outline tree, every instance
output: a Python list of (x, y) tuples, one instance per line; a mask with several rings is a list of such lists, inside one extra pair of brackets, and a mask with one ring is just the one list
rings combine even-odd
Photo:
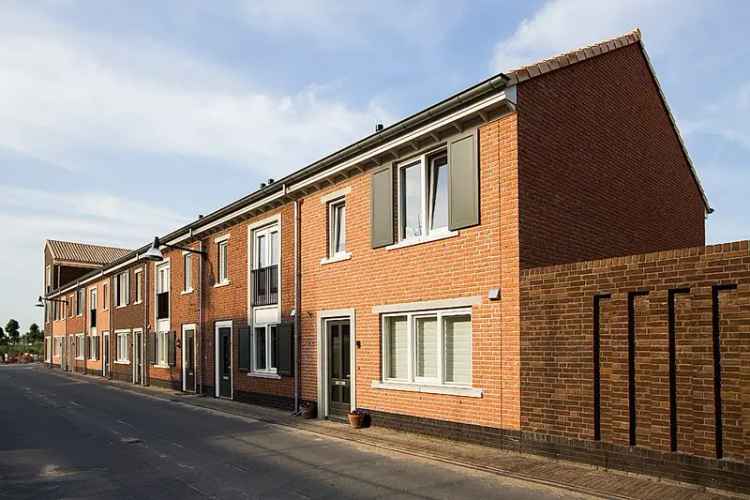
[(1, 326), (0, 329), (0, 345), (5, 345), (7, 342), (7, 340), (4, 329)]
[(39, 327), (36, 323), (32, 323), (29, 328), (29, 330), (26, 335), (26, 342), (31, 344), (43, 341), (44, 333)]
[(10, 319), (6, 325), (5, 330), (12, 344), (16, 344), (19, 338), (19, 323), (14, 319)]

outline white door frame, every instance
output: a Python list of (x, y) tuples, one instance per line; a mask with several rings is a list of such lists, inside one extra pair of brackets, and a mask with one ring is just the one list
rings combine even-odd
[(317, 312), (317, 331), (318, 399), (317, 403), (318, 411), (318, 418), (326, 418), (328, 414), (328, 331), (327, 325), (328, 321), (349, 320), (350, 330), (350, 394), (351, 410), (356, 409), (356, 348), (355, 309), (324, 310)]
[(224, 321), (217, 321), (215, 324), (215, 334), (214, 338), (215, 350), (214, 366), (215, 370), (215, 397), (220, 398), (219, 373), (220, 372), (219, 365), (219, 328), (230, 328), (230, 388), (230, 399), (234, 398), (233, 375), (233, 328), (231, 319)]
[[(111, 363), (110, 357), (109, 346), (109, 331), (102, 331), (102, 343), (100, 346), (100, 352), (102, 360), (102, 376), (106, 377), (108, 376), (107, 369), (108, 363)], [(107, 346), (105, 349), (105, 345)]]
[[(182, 377), (182, 390), (187, 392), (186, 369), (186, 344), (185, 335), (187, 330), (193, 330), (193, 342), (195, 345), (196, 339), (196, 335), (197, 329), (196, 324), (185, 324), (182, 326), (181, 351), (181, 361), (182, 365), (181, 369)], [(194, 344), (193, 355), (193, 367), (195, 372), (196, 358), (196, 350)], [(195, 385), (197, 382), (197, 376), (194, 376), (194, 386), (191, 390), (197, 393)]]
[[(144, 337), (143, 329), (138, 328), (131, 331), (132, 335), (131, 339), (133, 346), (133, 358), (131, 361), (133, 369), (132, 376), (133, 374), (133, 383), (136, 384), (136, 372), (138, 375), (138, 383), (143, 386), (144, 382), (144, 370), (145, 364), (143, 360), (143, 335)], [(138, 334), (138, 342), (136, 345), (136, 334)]]

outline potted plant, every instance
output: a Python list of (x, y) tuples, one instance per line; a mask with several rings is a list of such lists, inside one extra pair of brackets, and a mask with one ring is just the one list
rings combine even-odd
[(356, 429), (362, 428), (365, 425), (367, 414), (366, 412), (360, 409), (356, 409), (348, 413), (348, 419), (351, 426)]
[(312, 419), (316, 417), (316, 407), (314, 402), (306, 402), (302, 404), (301, 416), (306, 419)]

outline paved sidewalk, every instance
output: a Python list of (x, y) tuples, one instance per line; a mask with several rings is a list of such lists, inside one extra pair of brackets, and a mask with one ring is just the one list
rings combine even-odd
[[(292, 415), (286, 411), (231, 401), (183, 393), (155, 387), (136, 386), (128, 383), (79, 374), (71, 374), (120, 389), (174, 402), (298, 429), (337, 439), (343, 439), (362, 444), (515, 478), (567, 489), (575, 492), (607, 498), (648, 499), (664, 500), (673, 498), (702, 500), (707, 499), (750, 498), (742, 495), (640, 475), (604, 469), (587, 465), (524, 454), (488, 447), (377, 427), (354, 429), (345, 424), (326, 420), (308, 420)], [(72, 376), (68, 372), (54, 371), (56, 373)]]

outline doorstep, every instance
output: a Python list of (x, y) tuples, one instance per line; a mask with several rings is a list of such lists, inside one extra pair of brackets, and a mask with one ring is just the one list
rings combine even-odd
[(693, 500), (739, 498), (750, 498), (748, 496), (665, 479), (606, 469), (598, 467), (461, 442), (379, 427), (355, 429), (340, 421), (315, 419), (307, 420), (283, 410), (192, 394), (187, 394), (152, 386), (140, 386), (95, 376), (63, 372), (63, 376), (86, 378), (132, 392), (175, 402), (252, 419), (275, 425), (287, 426), (332, 438), (340, 439), (473, 469), (561, 488), (575, 492), (607, 498), (645, 499), (686, 498)]

